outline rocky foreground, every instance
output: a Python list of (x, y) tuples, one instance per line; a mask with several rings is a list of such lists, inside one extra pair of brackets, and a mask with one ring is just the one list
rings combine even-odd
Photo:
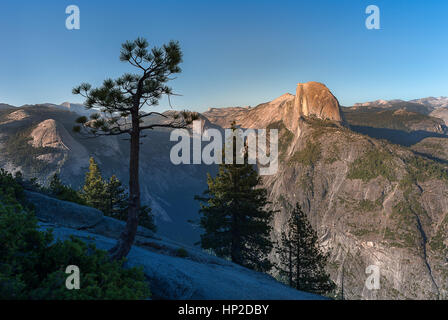
[[(323, 297), (298, 291), (283, 285), (268, 275), (252, 271), (227, 261), (205, 253), (197, 249), (174, 242), (157, 236), (147, 229), (139, 227), (136, 242), (128, 257), (127, 266), (142, 266), (149, 283), (152, 294), (152, 299), (159, 299), (182, 300), (186, 299), (241, 300), (310, 300), (323, 299)], [(52, 228), (56, 239), (64, 240), (74, 236), (86, 242), (94, 242), (99, 249), (108, 250), (114, 245), (124, 227), (125, 223), (105, 216), (98, 210), (68, 202), (62, 201), (35, 192), (26, 192), (28, 200), (36, 206), (35, 210), (40, 226), (44, 229)]]

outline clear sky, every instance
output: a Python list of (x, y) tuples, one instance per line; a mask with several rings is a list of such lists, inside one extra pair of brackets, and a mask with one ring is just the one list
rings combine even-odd
[[(431, 96), (448, 96), (448, 1), (444, 0), (325, 0), (302, 1), (226, 0), (157, 0), (97, 1), (93, 0), (43, 1), (1, 0), (0, 5), (0, 102), (15, 105), (42, 103), (82, 102), (80, 98), (71, 94), (71, 89), (83, 81), (98, 85), (106, 78), (118, 76), (132, 69), (118, 59), (121, 42), (144, 36), (155, 46), (172, 39), (179, 40), (184, 53), (183, 71), (172, 84), (174, 90), (183, 96), (172, 99), (176, 108), (203, 111), (210, 107), (255, 105), (275, 98), (286, 92), (294, 93), (297, 82), (317, 81), (325, 83), (343, 105), (378, 99), (410, 99)], [(365, 27), (366, 7), (372, 3), (381, 9), (381, 30), (369, 30)], [(65, 8), (72, 3), (80, 7), (81, 30), (67, 30)], [(159, 109), (167, 109), (164, 101)]]

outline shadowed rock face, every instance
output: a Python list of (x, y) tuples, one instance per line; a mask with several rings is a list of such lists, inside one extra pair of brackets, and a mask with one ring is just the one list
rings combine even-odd
[(296, 94), (294, 102), (294, 111), (298, 113), (299, 116), (315, 116), (320, 119), (325, 120), (342, 121), (340, 106), (338, 101), (326, 86), (317, 82), (310, 82), (306, 83), (300, 83), (297, 85)]

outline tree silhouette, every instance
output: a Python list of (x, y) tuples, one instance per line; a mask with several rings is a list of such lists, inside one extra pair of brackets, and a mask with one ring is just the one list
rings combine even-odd
[[(182, 53), (178, 42), (172, 41), (160, 47), (154, 47), (149, 51), (147, 39), (138, 38), (134, 41), (128, 41), (122, 44), (120, 60), (128, 63), (138, 69), (138, 74), (127, 73), (115, 80), (106, 79), (101, 87), (93, 89), (90, 84), (84, 83), (73, 89), (73, 93), (81, 95), (86, 98), (85, 105), (87, 109), (95, 109), (101, 112), (92, 114), (89, 119), (81, 116), (77, 121), (78, 125), (73, 128), (75, 132), (86, 132), (94, 136), (109, 135), (120, 135), (125, 134), (130, 136), (129, 195), (129, 206), (126, 226), (117, 243), (110, 251), (111, 257), (117, 260), (127, 256), (134, 241), (138, 225), (138, 215), (141, 205), (140, 200), (139, 167), (140, 141), (144, 130), (153, 129), (158, 127), (173, 128), (183, 128), (197, 118), (197, 114), (189, 112), (172, 113), (144, 112), (144, 108), (156, 106), (164, 95), (168, 96), (172, 95), (172, 89), (166, 85), (168, 81), (173, 80), (172, 75), (182, 72), (179, 65), (182, 61)], [(143, 120), (152, 116), (152, 121), (148, 123)]]

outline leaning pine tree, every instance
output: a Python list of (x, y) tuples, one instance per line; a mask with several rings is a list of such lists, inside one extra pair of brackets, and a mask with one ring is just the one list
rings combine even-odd
[(277, 268), (281, 276), (287, 281), (290, 286), (299, 290), (319, 294), (329, 293), (335, 289), (335, 284), (329, 277), (324, 270), (328, 256), (322, 253), (319, 247), (317, 234), (309, 222), (306, 215), (297, 203), (288, 222), (288, 231), (282, 232), (280, 240), (276, 249), (280, 262)]
[[(127, 256), (134, 241), (138, 225), (138, 216), (141, 206), (139, 176), (139, 161), (141, 138), (144, 130), (160, 127), (171, 128), (185, 128), (198, 114), (188, 112), (164, 114), (152, 111), (145, 111), (144, 107), (152, 107), (157, 105), (162, 96), (172, 94), (172, 89), (166, 85), (173, 75), (181, 72), (179, 65), (182, 61), (182, 54), (178, 43), (173, 41), (162, 47), (155, 47), (148, 51), (148, 43), (145, 39), (139, 38), (134, 41), (129, 41), (123, 44), (120, 56), (120, 60), (128, 63), (137, 69), (138, 73), (132, 74), (128, 73), (115, 80), (106, 79), (101, 87), (93, 89), (90, 84), (84, 83), (73, 89), (73, 93), (83, 95), (86, 99), (85, 105), (87, 109), (95, 109), (101, 112), (92, 115), (89, 119), (83, 116), (77, 120), (78, 125), (73, 128), (77, 132), (84, 130), (95, 136), (108, 135), (126, 135), (130, 137), (129, 180), (129, 201), (127, 221), (126, 226), (117, 243), (110, 251), (111, 257), (118, 260)], [(153, 120), (149, 123), (145, 123), (145, 117), (159, 116), (160, 121)]]
[[(270, 235), (272, 229), (271, 224), (274, 212), (268, 208), (270, 204), (267, 199), (267, 190), (259, 187), (261, 178), (252, 164), (247, 163), (247, 149), (244, 157), (244, 164), (227, 164), (223, 163), (219, 165), (219, 172), (214, 180), (209, 174), (207, 179), (208, 187), (203, 197), (196, 196), (196, 199), (201, 201), (200, 217), (200, 225), (205, 231), (201, 236), (200, 244), (203, 249), (211, 249), (217, 256), (228, 258), (233, 262), (254, 270), (266, 272), (273, 268), (267, 256), (272, 250)], [(234, 142), (234, 154), (236, 145)]]

